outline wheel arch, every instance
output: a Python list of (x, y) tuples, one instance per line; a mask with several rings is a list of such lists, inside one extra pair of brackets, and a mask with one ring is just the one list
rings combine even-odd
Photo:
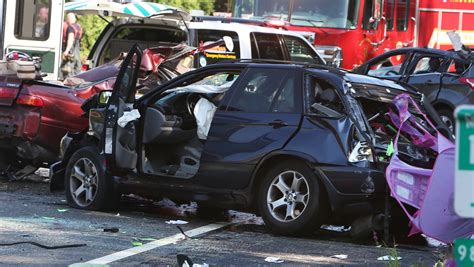
[(304, 163), (309, 168), (310, 168), (318, 180), (321, 192), (321, 196), (324, 196), (323, 203), (327, 205), (331, 206), (330, 202), (331, 202), (326, 184), (320, 176), (319, 172), (316, 172), (314, 166), (318, 164), (314, 158), (307, 154), (294, 151), (278, 151), (269, 154), (262, 159), (256, 167), (252, 177), (251, 184), (251, 202), (253, 206), (256, 203), (255, 198), (257, 192), (260, 186), (261, 181), (263, 180), (262, 176), (265, 175), (276, 162), (280, 162), (284, 161), (295, 160)]
[(67, 133), (66, 138), (70, 138), (70, 141), (64, 149), (64, 151), (61, 160), (50, 167), (50, 191), (59, 191), (64, 190), (65, 170), (70, 159), (75, 152), (81, 148), (87, 146), (96, 146), (100, 143), (98, 139), (83, 132), (79, 133)]

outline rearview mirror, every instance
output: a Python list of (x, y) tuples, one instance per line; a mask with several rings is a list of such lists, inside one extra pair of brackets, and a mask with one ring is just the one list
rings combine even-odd
[(112, 90), (104, 90), (106, 91), (102, 91), (99, 93), (98, 104), (101, 105), (106, 105), (108, 102), (112, 94)]

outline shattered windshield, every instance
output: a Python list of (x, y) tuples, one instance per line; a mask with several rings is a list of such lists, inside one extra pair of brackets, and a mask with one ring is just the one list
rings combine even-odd
[[(276, 18), (288, 21), (291, 17), (290, 25), (299, 26), (336, 28), (354, 29), (357, 27), (358, 13), (360, 0), (296, 0), (292, 1), (288, 0), (275, 0), (271, 1), (255, 0), (242, 0), (236, 2), (234, 15), (238, 17), (252, 18)], [(293, 1), (293, 7), (290, 6)]]

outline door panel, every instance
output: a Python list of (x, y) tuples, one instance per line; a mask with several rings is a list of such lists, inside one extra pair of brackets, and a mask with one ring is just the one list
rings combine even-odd
[(113, 92), (106, 107), (104, 151), (108, 160), (118, 169), (132, 169), (136, 167), (137, 160), (136, 143), (136, 133), (135, 126), (133, 122), (120, 126), (117, 120), (122, 117), (124, 113), (132, 110), (135, 99), (135, 94), (138, 70), (139, 70), (142, 54), (141, 49), (135, 44), (128, 53), (126, 58), (123, 62), (114, 87)]
[(202, 184), (212, 187), (234, 189), (241, 189), (247, 186), (250, 180), (253, 170), (262, 157), (273, 151), (283, 148), (298, 129), (302, 116), (301, 85), (294, 72), (282, 69), (255, 68), (247, 71), (241, 82), (233, 89), (230, 102), (226, 110), (218, 110), (214, 117), (201, 159), (201, 167), (198, 177)]
[(444, 59), (438, 55), (424, 54), (416, 54), (413, 59), (408, 68), (406, 73), (407, 75), (407, 82), (415, 87), (428, 98), (431, 103), (436, 99), (438, 94), (441, 86), (441, 76), (442, 69), (444, 65)]

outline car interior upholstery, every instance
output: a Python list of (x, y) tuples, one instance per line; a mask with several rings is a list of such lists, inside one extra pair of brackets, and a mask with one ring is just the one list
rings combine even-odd
[(191, 178), (198, 172), (201, 155), (215, 110), (224, 94), (230, 87), (238, 75), (228, 73), (225, 82), (218, 85), (194, 83), (165, 91), (155, 103), (147, 108), (144, 120), (141, 155), (141, 167), (143, 172), (154, 175), (167, 175), (182, 178)]

